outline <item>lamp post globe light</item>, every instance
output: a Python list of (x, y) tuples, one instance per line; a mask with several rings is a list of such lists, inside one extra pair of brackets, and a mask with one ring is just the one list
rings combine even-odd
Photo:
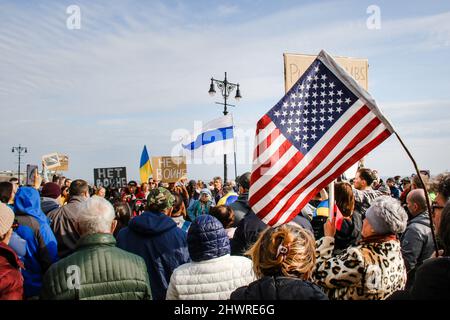
[(21, 159), (22, 153), (27, 153), (27, 147), (22, 147), (19, 143), (19, 146), (17, 147), (12, 147), (12, 153), (17, 152), (18, 156), (18, 184), (20, 187), (21, 183), (20, 177), (21, 171)]
[[(210, 96), (214, 96), (216, 92), (215, 86), (220, 89), (222, 96), (224, 100), (224, 103), (215, 102), (216, 104), (220, 104), (224, 106), (223, 114), (226, 115), (228, 114), (227, 106), (236, 106), (227, 103), (228, 99), (231, 93), (236, 89), (235, 98), (238, 102), (242, 98), (239, 86), (239, 83), (232, 83), (227, 80), (227, 72), (225, 72), (225, 76), (224, 80), (218, 80), (214, 78), (211, 78), (210, 88), (208, 92)], [(224, 154), (224, 183), (228, 182), (227, 181), (227, 156), (228, 155)], [(235, 164), (236, 162), (236, 153), (235, 155)]]

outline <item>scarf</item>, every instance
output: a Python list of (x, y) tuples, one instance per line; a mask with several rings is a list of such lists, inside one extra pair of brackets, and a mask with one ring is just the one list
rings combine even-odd
[(362, 239), (359, 244), (380, 243), (382, 243), (387, 242), (393, 240), (398, 240), (397, 236), (394, 234), (389, 234), (387, 235), (376, 235), (367, 237)]

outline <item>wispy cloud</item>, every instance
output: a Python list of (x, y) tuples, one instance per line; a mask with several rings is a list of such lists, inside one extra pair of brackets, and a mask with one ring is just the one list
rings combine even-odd
[[(46, 148), (69, 150), (73, 157), (87, 158), (96, 163), (123, 161), (133, 167), (139, 145), (146, 143), (161, 154), (171, 149), (170, 133), (177, 128), (191, 128), (193, 121), (211, 119), (220, 114), (220, 106), (213, 105), (220, 97), (212, 99), (207, 94), (210, 76), (220, 78), (226, 70), (231, 80), (240, 82), (244, 98), (233, 111), (238, 124), (245, 129), (253, 128), (258, 118), (282, 97), (284, 91), (282, 52), (314, 53), (324, 48), (334, 54), (365, 57), (377, 62), (376, 68), (391, 63), (390, 57), (400, 57), (406, 53), (446, 55), (450, 31), (450, 11), (405, 18), (401, 16), (382, 20), (382, 30), (367, 30), (365, 9), (358, 17), (346, 10), (356, 3), (348, 0), (343, 9), (337, 2), (317, 3), (293, 6), (282, 10), (266, 10), (256, 17), (248, 7), (223, 2), (216, 5), (214, 12), (205, 18), (206, 9), (193, 8), (185, 3), (122, 1), (107, 2), (81, 1), (82, 30), (67, 30), (65, 23), (67, 2), (38, 2), (28, 8), (11, 1), (3, 1), (0, 6), (0, 107), (4, 114), (18, 115), (0, 129), (0, 145), (3, 149), (12, 142), (7, 130), (19, 130), (13, 140), (39, 146), (39, 152), (46, 152)], [(424, 110), (448, 110), (450, 97), (444, 93), (445, 79), (433, 86), (442, 88), (442, 95), (428, 100), (405, 91), (397, 99), (408, 102), (379, 104), (392, 119), (406, 135), (434, 135), (435, 119)], [(390, 77), (375, 71), (370, 81), (376, 92), (381, 92), (380, 100), (391, 101), (390, 97), (383, 96)], [(76, 166), (74, 159), (74, 174), (79, 175), (91, 168), (87, 160)], [(422, 122), (418, 130), (408, 130), (407, 123), (419, 123), (420, 117), (431, 120)], [(13, 161), (1, 159), (0, 167), (10, 167)], [(439, 120), (442, 127), (448, 124), (444, 118)]]

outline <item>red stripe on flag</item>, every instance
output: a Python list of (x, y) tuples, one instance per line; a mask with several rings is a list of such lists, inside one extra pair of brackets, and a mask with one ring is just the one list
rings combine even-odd
[(269, 114), (266, 114), (258, 121), (257, 126), (257, 130), (263, 130), (266, 126), (272, 122), (272, 119), (267, 115)]
[(275, 128), (270, 135), (265, 138), (265, 140), (258, 144), (259, 145), (255, 148), (254, 159), (257, 159), (265, 150), (269, 148), (273, 141), (274, 141), (280, 136), (281, 132), (278, 128)]
[[(257, 169), (252, 171), (251, 178), (251, 184), (254, 184), (260, 177), (264, 175), (263, 173), (271, 168), (273, 163), (277, 162), (291, 147), (293, 145), (288, 141), (290, 140), (285, 140), (276, 152), (264, 163), (260, 165)], [(302, 155), (299, 161), (304, 157)], [(300, 154), (302, 153), (296, 152)]]
[[(293, 211), (285, 221), (286, 223), (292, 220), (298, 213), (310, 200), (310, 199), (322, 189), (331, 183), (336, 177), (338, 175), (342, 173), (365, 155), (375, 148), (390, 136), (391, 132), (387, 129), (386, 129), (371, 141), (367, 144), (354, 155), (345, 162), (338, 168), (328, 178), (323, 181), (306, 196), (301, 202), (298, 206), (299, 210), (297, 211)], [(271, 226), (275, 224), (278, 220), (272, 219), (267, 224)]]
[[(374, 118), (358, 133), (338, 155), (321, 171), (311, 179), (303, 186), (296, 191), (288, 200), (276, 215), (272, 218), (270, 222), (274, 221), (278, 221), (281, 216), (286, 212), (302, 193), (311, 185), (330, 171), (334, 165), (342, 159), (350, 150), (354, 148), (363, 140), (372, 133), (375, 128), (381, 123), (381, 120), (377, 118)], [(349, 167), (354, 164), (353, 162)], [(344, 171), (347, 169), (349, 168), (345, 168)]]
[[(309, 174), (316, 167), (322, 162), (339, 142), (353, 126), (361, 120), (370, 110), (367, 106), (363, 105), (335, 134), (314, 158), (290, 183), (286, 186), (262, 209), (258, 211), (258, 215), (261, 219), (271, 212), (278, 202)], [(265, 194), (269, 194), (274, 187), (272, 184), (266, 184), (262, 189)]]
[[(256, 135), (254, 136), (258, 137), (259, 133), (267, 127), (272, 121), (270, 117), (266, 114), (258, 121), (256, 129)], [(257, 155), (258, 157), (260, 153), (258, 153), (258, 146), (254, 149), (253, 158), (254, 159), (256, 159)], [(259, 139), (255, 139), (257, 143), (258, 140)]]

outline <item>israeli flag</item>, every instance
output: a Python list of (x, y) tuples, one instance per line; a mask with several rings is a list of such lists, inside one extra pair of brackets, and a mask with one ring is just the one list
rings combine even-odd
[(233, 120), (231, 115), (227, 115), (208, 122), (203, 125), (199, 133), (187, 136), (181, 144), (184, 152), (187, 155), (193, 156), (196, 158), (209, 158), (234, 152), (234, 143)]

